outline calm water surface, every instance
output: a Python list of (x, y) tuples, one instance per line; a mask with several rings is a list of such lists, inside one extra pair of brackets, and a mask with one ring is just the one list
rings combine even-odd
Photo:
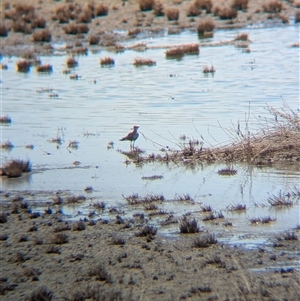
[[(29, 159), (33, 162), (33, 172), (19, 179), (2, 179), (2, 190), (15, 192), (30, 191), (51, 191), (66, 190), (74, 194), (83, 194), (84, 187), (93, 186), (94, 192), (87, 197), (105, 201), (108, 206), (122, 206), (126, 204), (122, 196), (137, 193), (142, 196), (152, 193), (161, 194), (169, 201), (160, 205), (162, 209), (173, 212), (177, 217), (190, 211), (200, 221), (199, 204), (211, 205), (214, 210), (223, 212), (226, 219), (232, 221), (233, 225), (228, 231), (234, 236), (247, 232), (255, 234), (290, 229), (299, 224), (299, 209), (297, 201), (295, 206), (282, 210), (277, 210), (265, 205), (268, 197), (281, 191), (287, 192), (299, 185), (300, 165), (285, 165), (274, 168), (269, 167), (261, 169), (244, 165), (236, 165), (237, 175), (232, 177), (220, 177), (217, 170), (225, 166), (209, 165), (200, 165), (192, 169), (171, 165), (149, 164), (144, 166), (124, 165), (125, 157), (116, 150), (129, 150), (129, 143), (118, 141), (136, 124), (140, 125), (140, 137), (135, 144), (148, 154), (159, 151), (162, 147), (178, 148), (181, 135), (204, 141), (204, 146), (216, 145), (230, 141), (239, 121), (244, 132), (246, 118), (252, 133), (270, 122), (270, 114), (263, 108), (267, 105), (280, 109), (283, 105), (283, 99), (295, 112), (299, 107), (299, 49), (290, 46), (299, 41), (299, 28), (295, 26), (267, 28), (247, 28), (241, 32), (248, 32), (250, 40), (250, 54), (232, 45), (213, 47), (206, 46), (200, 47), (200, 55), (185, 56), (182, 60), (166, 60), (165, 49), (156, 48), (141, 52), (130, 50), (118, 54), (104, 50), (78, 57), (78, 66), (72, 71), (80, 76), (79, 80), (72, 80), (62, 72), (66, 67), (66, 55), (42, 57), (42, 64), (52, 64), (54, 70), (50, 75), (38, 74), (34, 68), (26, 74), (16, 72), (17, 57), (5, 57), (1, 60), (8, 65), (8, 70), (2, 70), (1, 116), (8, 114), (12, 119), (12, 124), (8, 126), (1, 125), (2, 141), (11, 141), (15, 146), (10, 152), (2, 151), (1, 158), (3, 163), (12, 158)], [(179, 35), (169, 35), (139, 40), (149, 46), (174, 45), (199, 42), (195, 33), (185, 32)], [(205, 43), (232, 40), (241, 30), (221, 30), (216, 32), (214, 38), (199, 43)], [(90, 211), (91, 200), (87, 200), (81, 207), (64, 207), (65, 213), (78, 217), (78, 210), (82, 211), (81, 218)], [(248, 218), (264, 216), (277, 218), (276, 222), (266, 226), (251, 226)], [(136, 57), (150, 58), (157, 62), (157, 66), (136, 68), (132, 64)], [(247, 204), (247, 212), (240, 214), (234, 214), (226, 211), (226, 206), (238, 203)], [(174, 196), (188, 193), (195, 201), (195, 205), (172, 202)], [(114, 57), (115, 67), (101, 68), (98, 60), (106, 56)], [(201, 72), (204, 65), (213, 65), (217, 73), (207, 76)], [(152, 181), (143, 180), (142, 176), (162, 175), (163, 179)], [(160, 229), (162, 233), (177, 234), (177, 226), (169, 229)], [(78, 150), (68, 148), (69, 141), (79, 141)], [(201, 225), (217, 230), (221, 228), (222, 222), (219, 226), (200, 222)], [(64, 142), (60, 145), (48, 142), (57, 137), (61, 137)], [(26, 144), (34, 144), (34, 150), (24, 148)], [(106, 149), (111, 140), (114, 144), (114, 149)], [(74, 160), (82, 163), (77, 167), (73, 165)], [(49, 97), (54, 92), (58, 97)], [(230, 129), (229, 134), (223, 129)]]

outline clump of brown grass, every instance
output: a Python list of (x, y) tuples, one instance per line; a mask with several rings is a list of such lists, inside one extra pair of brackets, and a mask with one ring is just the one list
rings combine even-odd
[(299, 23), (300, 21), (300, 11), (298, 11), (300, 10), (296, 11), (295, 16), (295, 23)]
[(283, 6), (282, 2), (281, 2), (277, 0), (272, 0), (268, 2), (263, 5), (264, 11), (270, 13), (277, 13), (281, 12), (282, 8), (283, 10)]
[(199, 23), (197, 27), (198, 34), (201, 35), (202, 35), (208, 32), (213, 32), (213, 31), (215, 27), (215, 23), (210, 19), (205, 19), (207, 20), (204, 20), (200, 22)]
[(187, 14), (188, 17), (194, 17), (200, 15), (201, 13), (202, 12), (200, 7), (198, 6), (196, 1), (195, 1), (191, 3), (188, 9)]
[(179, 19), (179, 15), (180, 13), (179, 9), (175, 8), (168, 8), (166, 11), (166, 15), (169, 21), (177, 21)]
[(86, 197), (83, 195), (80, 195), (76, 196), (68, 196), (65, 200), (66, 203), (69, 204), (75, 204), (80, 202), (86, 200)]
[(32, 36), (34, 42), (50, 42), (52, 38), (52, 36), (49, 30), (47, 29), (43, 30), (35, 31)]
[(103, 57), (105, 58), (101, 58), (100, 61), (101, 66), (111, 66), (115, 64), (115, 62), (113, 58), (109, 57)]
[(217, 243), (218, 242), (214, 234), (204, 234), (206, 235), (198, 236), (196, 237), (193, 242), (192, 247), (197, 248), (206, 248), (212, 245)]
[(197, 223), (196, 219), (194, 219), (190, 220), (186, 218), (186, 215), (182, 220), (179, 227), (180, 228), (180, 232), (184, 234), (195, 233), (201, 232), (200, 231), (200, 230)]
[(37, 66), (36, 71), (38, 72), (51, 73), (53, 70), (52, 65), (48, 64), (44, 64), (46, 65), (41, 65)]
[(70, 24), (65, 26), (63, 29), (67, 35), (68, 34), (72, 35), (83, 34), (88, 33), (89, 29), (88, 25), (84, 24), (80, 24), (72, 23)]
[(206, 10), (206, 13), (211, 13), (211, 12), (213, 5), (211, 0), (194, 0), (194, 2), (193, 3), (200, 9)]
[(163, 16), (165, 15), (164, 8), (164, 7), (161, 1), (157, 0), (155, 0), (154, 7), (153, 5), (154, 14), (159, 17), (159, 16)]
[(240, 33), (233, 39), (236, 41), (249, 41), (248, 33)]
[(100, 39), (99, 35), (91, 35), (90, 37), (89, 35), (88, 42), (90, 45), (95, 45), (99, 44)]
[(231, 3), (232, 8), (236, 9), (237, 10), (241, 10), (246, 11), (248, 7), (248, 4), (249, 0), (233, 0), (232, 5)]
[(9, 32), (8, 28), (7, 27), (4, 23), (1, 23), (0, 26), (0, 37), (7, 37)]
[(187, 54), (199, 54), (199, 44), (195, 43), (196, 44), (189, 44), (178, 46), (176, 46), (167, 50), (166, 53), (166, 57), (169, 58), (177, 58)]
[(12, 160), (5, 164), (4, 165), (2, 169), (2, 175), (5, 175), (9, 177), (19, 177), (22, 175), (23, 171), (24, 173), (32, 171), (31, 170), (31, 163), (29, 160), (25, 161), (16, 159), (14, 160)]
[(95, 14), (95, 16), (104, 16), (108, 15), (109, 8), (107, 8), (109, 7), (103, 4), (104, 3), (99, 3), (97, 7), (96, 7), (94, 12)]
[(82, 221), (78, 221), (74, 223), (73, 226), (73, 231), (82, 231), (86, 229), (86, 226), (84, 222)]
[(68, 68), (72, 68), (77, 66), (78, 65), (78, 61), (72, 56), (73, 57), (69, 57), (66, 62), (66, 63), (68, 67)]
[(44, 18), (40, 17), (37, 18), (32, 21), (32, 26), (35, 28), (45, 28), (46, 26), (46, 20)]
[(12, 143), (13, 142), (7, 141), (5, 142), (4, 142), (0, 144), (0, 148), (7, 150), (10, 150), (15, 147), (14, 146)]
[(105, 265), (99, 264), (90, 269), (88, 273), (89, 276), (95, 276), (96, 278), (96, 280), (108, 282), (106, 283), (113, 283), (112, 277), (107, 271), (104, 266)]
[(157, 233), (157, 228), (153, 226), (149, 225), (144, 226), (141, 230), (140, 228), (140, 231), (135, 235), (137, 236), (144, 237), (148, 237), (153, 238)]
[(4, 124), (8, 124), (12, 122), (11, 117), (10, 118), (7, 114), (6, 116), (1, 116), (0, 119), (0, 123)]
[(279, 195), (274, 195), (274, 194), (267, 199), (268, 203), (272, 206), (293, 206), (294, 204), (292, 200), (291, 200), (289, 195), (285, 195), (281, 190), (278, 194)]
[(239, 204), (235, 204), (227, 206), (227, 210), (230, 211), (245, 211), (246, 209), (246, 205), (238, 203)]
[(64, 244), (69, 242), (69, 240), (68, 235), (67, 235), (64, 233), (57, 233), (53, 235), (51, 241), (53, 242), (51, 243), (58, 244)]
[(26, 73), (30, 71), (30, 67), (32, 66), (32, 62), (28, 60), (21, 60), (23, 61), (18, 61), (17, 64), (17, 71), (20, 72)]
[(237, 174), (237, 170), (231, 167), (228, 167), (218, 170), (218, 174), (220, 175), (224, 175), (229, 176)]
[(28, 299), (30, 301), (51, 301), (54, 295), (55, 294), (51, 291), (45, 286), (42, 286), (37, 289), (33, 291)]
[(229, 20), (236, 18), (238, 13), (237, 14), (237, 10), (234, 8), (229, 7), (225, 6), (226, 7), (216, 7), (214, 10), (214, 15), (218, 16), (221, 20), (226, 20), (231, 19)]
[(156, 62), (154, 60), (143, 58), (135, 58), (133, 65), (137, 67), (142, 66), (152, 66), (156, 65)]
[(154, 0), (138, 0), (139, 6), (141, 11), (149, 11), (153, 9), (154, 5)]

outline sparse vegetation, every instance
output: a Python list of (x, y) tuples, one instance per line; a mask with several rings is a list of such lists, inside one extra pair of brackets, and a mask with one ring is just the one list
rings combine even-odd
[(41, 65), (37, 66), (36, 71), (38, 72), (51, 73), (53, 70), (52, 65), (48, 64), (44, 65)]
[(180, 232), (181, 233), (185, 234), (196, 233), (200, 232), (200, 230), (198, 226), (198, 224), (195, 218), (193, 219), (188, 219), (185, 217), (184, 217), (181, 222), (179, 226)]
[(68, 67), (68, 68), (72, 68), (77, 66), (78, 64), (77, 60), (73, 57), (69, 57), (66, 62), (66, 63)]
[(224, 175), (229, 176), (237, 174), (237, 170), (233, 169), (235, 168), (229, 167), (227, 168), (225, 168), (218, 170), (218, 174), (220, 175)]
[(26, 73), (30, 71), (30, 67), (32, 66), (32, 62), (29, 60), (24, 60), (17, 62), (17, 71), (20, 72)]
[(167, 58), (180, 58), (184, 55), (189, 54), (199, 54), (199, 44), (195, 43), (196, 44), (188, 44), (174, 47), (169, 49), (165, 52)]
[(51, 301), (54, 295), (53, 292), (49, 290), (46, 286), (42, 286), (37, 289), (33, 291), (28, 299), (30, 301)]
[(52, 38), (52, 36), (49, 30), (47, 29), (43, 30), (35, 31), (32, 36), (34, 42), (50, 42)]
[(141, 11), (148, 11), (152, 10), (154, 6), (154, 2), (156, 1), (153, 0), (138, 0), (139, 6)]
[(204, 234), (206, 235), (198, 236), (196, 237), (193, 242), (192, 247), (199, 248), (204, 248), (208, 247), (213, 244), (215, 244), (217, 243), (217, 239), (216, 239), (214, 234)]
[(222, 212), (216, 213), (215, 215), (212, 211), (210, 214), (203, 217), (202, 221), (211, 221), (216, 219), (220, 219), (224, 218), (224, 216)]
[(19, 177), (23, 174), (22, 173), (30, 172), (31, 170), (31, 163), (29, 160), (25, 161), (16, 159), (14, 159), (5, 164), (4, 165), (2, 169), (2, 175), (6, 175), (8, 177)]
[(82, 231), (86, 229), (86, 226), (84, 222), (82, 221), (78, 221), (74, 223), (73, 226), (73, 231)]
[(152, 66), (156, 65), (156, 62), (154, 60), (142, 58), (135, 58), (133, 65), (137, 67), (142, 66)]
[(136, 235), (136, 236), (145, 237), (154, 237), (157, 233), (157, 228), (153, 226), (149, 225), (147, 225), (143, 227)]
[(57, 244), (64, 244), (69, 242), (69, 240), (68, 235), (67, 235), (64, 233), (57, 233), (53, 235), (52, 239), (52, 243)]
[(105, 57), (101, 59), (100, 60), (100, 65), (103, 66), (113, 66), (115, 63), (114, 59), (110, 57)]
[(267, 200), (270, 205), (273, 206), (293, 206), (293, 202), (289, 197), (289, 196), (284, 195), (282, 191), (281, 191), (277, 194), (279, 195), (274, 195), (270, 196)]
[(1, 116), (0, 119), (0, 123), (3, 124), (8, 124), (12, 122), (11, 117), (10, 118), (7, 114), (6, 116)]
[(207, 66), (204, 66), (203, 69), (203, 73), (207, 74), (208, 73), (215, 73), (216, 71), (214, 67), (215, 66), (209, 66), (211, 67)]
[(179, 13), (180, 15), (179, 9), (175, 8), (168, 8), (166, 11), (166, 15), (169, 21), (177, 21), (179, 18)]
[(246, 205), (238, 203), (239, 204), (235, 204), (227, 206), (227, 210), (230, 211), (245, 211), (246, 209)]
[(263, 5), (264, 11), (270, 13), (280, 13), (283, 8), (283, 4), (278, 0), (271, 0), (269, 1)]
[(89, 276), (95, 276), (97, 281), (104, 281), (108, 283), (113, 283), (112, 277), (111, 276), (107, 271), (104, 266), (105, 265), (99, 264), (97, 264), (97, 265), (91, 268), (88, 273)]

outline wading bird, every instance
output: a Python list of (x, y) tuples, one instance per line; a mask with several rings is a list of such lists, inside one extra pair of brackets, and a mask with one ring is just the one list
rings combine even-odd
[(122, 141), (130, 141), (130, 147), (132, 148), (134, 147), (134, 143), (136, 139), (137, 140), (139, 136), (139, 134), (137, 130), (138, 130), (139, 126), (134, 126), (133, 129), (133, 131), (129, 133), (124, 137), (119, 140)]

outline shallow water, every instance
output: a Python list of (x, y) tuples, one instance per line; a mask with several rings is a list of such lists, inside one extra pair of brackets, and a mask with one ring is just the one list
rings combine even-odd
[[(2, 125), (2, 141), (10, 140), (16, 146), (10, 151), (2, 151), (1, 158), (3, 162), (12, 158), (29, 159), (33, 162), (33, 172), (18, 179), (1, 179), (2, 190), (15, 192), (30, 191), (51, 191), (66, 190), (76, 195), (84, 193), (84, 187), (92, 186), (95, 190), (86, 196), (90, 198), (81, 206), (66, 206), (62, 209), (67, 214), (81, 218), (91, 211), (90, 203), (96, 200), (105, 201), (108, 206), (122, 206), (126, 214), (131, 215), (134, 211), (128, 208), (122, 196), (137, 193), (142, 196), (152, 193), (163, 194), (168, 201), (158, 206), (179, 217), (189, 212), (200, 221), (200, 225), (217, 232), (223, 230), (221, 220), (218, 225), (201, 221), (203, 214), (199, 212), (200, 204), (210, 205), (216, 211), (222, 211), (226, 220), (232, 221), (233, 227), (225, 228), (234, 243), (242, 233), (262, 234), (290, 229), (299, 224), (299, 208), (297, 199), (294, 206), (279, 210), (266, 206), (268, 197), (281, 191), (288, 192), (299, 185), (300, 164), (260, 168), (243, 165), (234, 165), (238, 172), (232, 177), (218, 176), (218, 170), (226, 166), (200, 165), (191, 170), (182, 166), (153, 164), (139, 166), (123, 164), (126, 158), (116, 150), (129, 150), (129, 143), (119, 141), (135, 123), (140, 125), (140, 137), (135, 144), (149, 154), (167, 147), (178, 149), (179, 137), (184, 134), (189, 137), (203, 141), (205, 146), (216, 145), (230, 141), (239, 121), (242, 131), (247, 131), (244, 120), (248, 120), (249, 131), (254, 132), (270, 122), (270, 114), (263, 108), (267, 105), (279, 108), (283, 106), (283, 99), (295, 112), (299, 106), (299, 48), (292, 48), (292, 44), (298, 42), (299, 28), (295, 26), (266, 28), (248, 28), (244, 30), (218, 30), (212, 39), (200, 40), (204, 43), (231, 40), (240, 32), (248, 32), (251, 40), (249, 54), (232, 45), (200, 48), (200, 55), (185, 56), (182, 60), (167, 60), (163, 48), (148, 49), (145, 53), (129, 50), (118, 54), (104, 50), (78, 57), (79, 65), (72, 71), (80, 76), (79, 80), (72, 80), (62, 72), (65, 68), (66, 54), (41, 58), (44, 64), (51, 64), (54, 70), (50, 75), (39, 74), (33, 69), (26, 74), (16, 72), (15, 65), (19, 58), (13, 57), (1, 60), (8, 65), (8, 70), (2, 70), (2, 116), (8, 114), (12, 119), (12, 125)], [(166, 35), (138, 40), (152, 46), (200, 42), (195, 33), (185, 32), (179, 35)], [(144, 57), (156, 60), (157, 66), (135, 68), (132, 64), (136, 57)], [(267, 216), (277, 219), (272, 224), (251, 226), (248, 218)], [(172, 201), (176, 195), (190, 194), (196, 204), (181, 204)], [(227, 206), (238, 203), (245, 204), (247, 208), (246, 212), (239, 214), (226, 211)], [(110, 68), (100, 68), (99, 59), (108, 56), (115, 58), (115, 66)], [(178, 225), (158, 230), (163, 234), (178, 235)], [(201, 72), (204, 65), (213, 65), (217, 71), (214, 75), (206, 75)], [(143, 176), (163, 175), (161, 180), (142, 180)], [(79, 149), (68, 148), (69, 141), (79, 141)], [(59, 145), (49, 141), (59, 136), (63, 143)], [(34, 150), (24, 148), (26, 144), (34, 144)], [(107, 148), (110, 141), (114, 141), (114, 149)], [(80, 166), (72, 165), (74, 161), (80, 161)], [(106, 212), (98, 216), (111, 216)], [(49, 97), (54, 92), (58, 97)], [(143, 212), (141, 207), (134, 210)], [(55, 45), (58, 49), (64, 45)]]

